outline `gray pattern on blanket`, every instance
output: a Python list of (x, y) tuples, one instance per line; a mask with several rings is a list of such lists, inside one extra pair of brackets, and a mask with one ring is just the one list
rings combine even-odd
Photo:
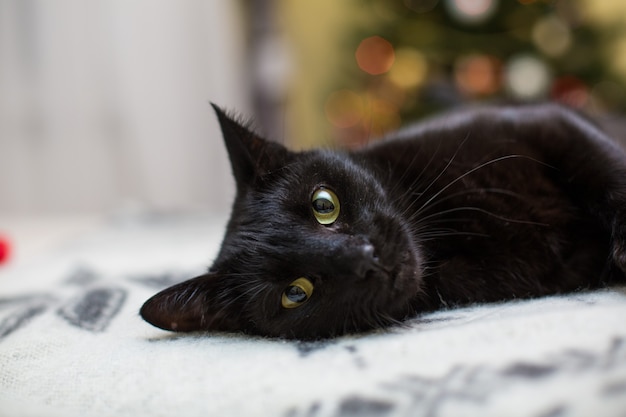
[[(433, 417), (456, 415), (455, 410), (480, 409), (487, 408), (495, 402), (513, 397), (516, 390), (524, 393), (521, 397), (528, 398), (542, 391), (543, 387), (550, 387), (552, 391), (548, 399), (527, 414), (534, 417), (565, 417), (579, 414), (578, 404), (570, 404), (567, 394), (563, 398), (554, 391), (554, 386), (566, 391), (571, 381), (586, 380), (590, 397), (619, 406), (626, 404), (626, 333), (617, 331), (610, 342), (606, 339), (599, 341), (598, 350), (567, 348), (538, 359), (526, 360), (517, 359), (507, 364), (498, 366), (486, 363), (465, 363), (454, 365), (438, 376), (425, 376), (413, 370), (400, 374), (382, 377), (374, 375), (373, 383), (361, 391), (357, 390), (334, 397), (313, 399), (298, 407), (290, 407), (282, 414), (286, 417), (330, 417), (419, 415)], [(77, 268), (53, 291), (46, 293), (29, 293), (0, 299), (0, 343), (46, 313), (53, 314), (60, 323), (84, 330), (85, 334), (106, 332), (136, 286), (158, 289), (182, 280), (190, 274), (182, 272), (171, 272), (155, 275), (129, 275), (120, 277), (116, 284), (107, 283), (98, 272), (88, 268)], [(343, 350), (353, 359), (355, 369), (366, 370), (371, 366), (360, 350), (363, 346), (358, 339), (342, 339), (319, 342), (289, 342), (302, 362), (313, 360), (328, 349)], [(459, 319), (453, 313), (446, 316), (426, 318), (424, 323)], [(585, 298), (584, 303), (593, 302)], [(418, 318), (413, 324), (419, 324)]]
[[(500, 368), (478, 365), (469, 366), (457, 365), (439, 378), (428, 378), (413, 374), (399, 375), (395, 380), (379, 382), (377, 393), (366, 395), (356, 393), (345, 397), (332, 406), (333, 410), (330, 415), (336, 417), (368, 416), (381, 417), (396, 415), (415, 415), (433, 417), (450, 414), (442, 412), (451, 405), (462, 407), (472, 404), (483, 406), (488, 404), (492, 398), (504, 391), (516, 389), (530, 383), (535, 385), (557, 383), (560, 378), (564, 381), (583, 376), (600, 375), (610, 370), (614, 372), (621, 370), (617, 378), (604, 382), (595, 393), (588, 393), (608, 400), (613, 397), (623, 399), (626, 395), (626, 337), (616, 337), (605, 350), (599, 353), (576, 349), (568, 349), (548, 357), (543, 362), (515, 362)], [(330, 414), (321, 411), (328, 408), (321, 406), (322, 402), (315, 401), (305, 409), (290, 409), (285, 413), (285, 417), (313, 417)], [(553, 405), (541, 411), (536, 417), (565, 417), (571, 414), (568, 404), (556, 401)]]
[[(96, 333), (105, 331), (108, 326), (120, 310), (126, 300), (127, 290), (117, 285), (113, 286), (103, 283), (101, 275), (92, 268), (79, 266), (63, 280), (63, 287), (49, 293), (28, 294), (0, 299), (0, 341), (50, 309), (56, 308), (56, 314), (69, 324), (76, 327)], [(163, 288), (185, 279), (189, 274), (173, 272), (166, 272), (159, 275), (133, 275), (125, 277), (125, 281), (150, 287)], [(68, 298), (64, 295), (69, 290), (73, 295)]]

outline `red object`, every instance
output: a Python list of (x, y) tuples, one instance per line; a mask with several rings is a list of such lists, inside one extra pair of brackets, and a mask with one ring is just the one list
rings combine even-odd
[(6, 263), (8, 260), (10, 255), (11, 249), (9, 239), (4, 236), (0, 235), (0, 265)]
[(559, 77), (554, 83), (551, 90), (551, 94), (552, 98), (565, 104), (575, 108), (582, 108), (587, 103), (589, 96), (589, 89), (583, 81), (573, 76), (568, 76)]

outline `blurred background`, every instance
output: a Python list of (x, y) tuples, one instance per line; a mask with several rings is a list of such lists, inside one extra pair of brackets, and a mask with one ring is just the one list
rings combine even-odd
[(214, 0), (0, 0), (0, 219), (16, 215), (106, 213), (122, 210), (183, 211), (193, 210), (227, 212), (234, 195), (230, 169), (209, 100), (254, 120), (256, 127), (268, 137), (296, 149), (318, 146), (355, 146), (434, 112), (474, 102), (556, 100), (618, 126), (626, 108), (626, 4), (621, 0), (325, 0), (302, 2), (283, 0), (230, 1)]

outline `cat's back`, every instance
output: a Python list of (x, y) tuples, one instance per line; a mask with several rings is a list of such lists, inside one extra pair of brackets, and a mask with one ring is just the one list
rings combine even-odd
[[(547, 104), (536, 106), (484, 107), (452, 112), (408, 127), (359, 151), (361, 160), (379, 173), (379, 178), (389, 192), (389, 198), (416, 232), (415, 239), (422, 242), (433, 263), (438, 264), (440, 276), (453, 281), (460, 271), (477, 279), (449, 292), (450, 299), (461, 300), (470, 294), (486, 301), (506, 297), (506, 293), (495, 289), (494, 271), (515, 276), (515, 282), (524, 282), (523, 277), (537, 277), (514, 290), (516, 294), (537, 294), (584, 286), (586, 277), (597, 273), (605, 265), (609, 235), (602, 231), (601, 222), (587, 211), (590, 203), (601, 198), (602, 188), (593, 182), (615, 169), (626, 169), (626, 158), (621, 150), (591, 122), (574, 112), (557, 105)], [(561, 277), (559, 281), (552, 280), (552, 275)]]
[(492, 139), (497, 140), (504, 136), (515, 138), (522, 141), (541, 134), (548, 134), (557, 135), (564, 132), (569, 128), (577, 129), (589, 135), (598, 135), (600, 131), (596, 124), (590, 119), (578, 112), (558, 104), (549, 103), (532, 105), (511, 105), (499, 106), (489, 105), (470, 107), (453, 110), (426, 118), (385, 136), (379, 141), (374, 141), (363, 151), (376, 150), (387, 147), (398, 147), (425, 146), (432, 141), (439, 146), (443, 143), (464, 141), (474, 136), (487, 140)]
[(452, 111), (422, 120), (390, 134), (357, 151), (357, 157), (387, 170), (421, 168), (426, 171), (442, 161), (479, 165), (489, 159), (507, 155), (521, 155), (560, 168), (553, 163), (563, 160), (566, 154), (573, 164), (581, 165), (594, 162), (585, 160), (590, 151), (612, 156), (617, 166), (626, 165), (626, 152), (620, 144), (603, 133), (595, 123), (585, 116), (558, 104), (545, 103), (536, 105), (480, 106)]

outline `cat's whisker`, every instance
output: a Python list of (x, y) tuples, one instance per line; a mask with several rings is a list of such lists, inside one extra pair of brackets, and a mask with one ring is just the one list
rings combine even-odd
[[(475, 232), (461, 231), (455, 229), (449, 228), (433, 228), (429, 226), (423, 226), (413, 229), (412, 231), (418, 238), (420, 243), (438, 239), (445, 237), (459, 236), (474, 237), (490, 238), (491, 236), (487, 234)], [(470, 221), (470, 219), (457, 219), (460, 221)]]
[[(426, 208), (444, 192), (449, 188), (469, 175), (486, 167), (495, 163), (508, 159), (517, 157), (517, 155), (508, 155), (500, 158), (493, 159), (477, 166), (467, 171), (463, 174), (457, 177), (441, 188), (435, 193), (415, 211), (415, 215), (421, 214), (425, 208)], [(437, 181), (441, 176), (440, 174), (437, 178), (435, 178), (429, 187)], [(414, 204), (420, 200), (416, 199), (411, 205), (411, 209)], [(451, 162), (446, 165), (446, 170), (450, 165)], [(428, 190), (427, 188), (423, 194)]]
[(456, 236), (476, 237), (480, 237), (489, 238), (491, 235), (481, 233), (465, 232), (441, 232), (437, 233), (432, 233), (428, 234), (420, 235), (420, 241), (436, 240), (436, 238)]
[[(465, 195), (472, 194), (481, 194), (485, 193), (507, 195), (521, 200), (522, 196), (518, 193), (516, 193), (506, 189), (496, 188), (474, 188), (453, 193), (445, 197), (439, 199), (435, 201), (429, 205), (428, 209), (432, 209), (433, 207), (451, 199)], [(418, 212), (414, 214), (416, 215), (422, 214)]]
[[(422, 191), (421, 189), (421, 195), (426, 194), (448, 170), (454, 162), (465, 144), (469, 139), (471, 135), (471, 132), (467, 132), (467, 133), (463, 139), (459, 144), (456, 149), (443, 168), (430, 182)], [(422, 174), (421, 174), (407, 187), (407, 191), (413, 190), (415, 186), (418, 182)], [(437, 145), (437, 151), (433, 155), (427, 166), (434, 160), (441, 145), (440, 141)], [(413, 207), (413, 204), (417, 202), (418, 199), (412, 202), (411, 207)], [(427, 171), (427, 167), (421, 171), (423, 173)]]
[[(222, 299), (218, 298), (218, 301), (227, 300), (229, 304), (233, 304), (241, 299), (245, 297), (252, 298), (250, 294), (257, 293), (262, 293), (266, 291), (269, 285), (262, 281), (253, 281), (252, 279), (249, 281), (245, 281), (238, 284), (230, 287), (228, 292), (224, 292), (221, 294)], [(234, 276), (239, 275), (239, 277), (248, 275), (252, 278), (255, 278), (255, 276), (251, 274), (230, 274), (229, 276)], [(238, 294), (237, 296), (233, 297), (233, 294)], [(246, 289), (243, 291), (239, 291), (243, 288)]]
[(547, 165), (539, 161), (530, 157), (524, 155), (516, 154), (510, 154), (495, 158), (481, 164), (469, 170), (463, 174), (451, 181), (440, 189), (424, 203), (421, 207), (416, 210), (416, 215), (420, 215), (427, 206), (434, 200), (449, 188), (458, 182), (475, 172), (499, 162), (505, 161), (511, 159), (527, 159), (540, 164)]
[(545, 227), (550, 225), (544, 223), (527, 220), (523, 220), (508, 218), (478, 207), (467, 206), (465, 207), (458, 207), (446, 210), (439, 212), (423, 217), (418, 220), (421, 222), (425, 222), (430, 219), (442, 215), (460, 211), (473, 211), (482, 213), (502, 221), (512, 223), (533, 225), (537, 226), (541, 226)]
[[(468, 132), (465, 137), (458, 146), (454, 153), (443, 168), (427, 186), (421, 192), (420, 196), (426, 194), (446, 172), (452, 164), (458, 155), (461, 149), (468, 140), (470, 138), (471, 132)], [(415, 184), (419, 181), (421, 174), (407, 187), (407, 193), (414, 189)], [(419, 202), (419, 197), (418, 199), (413, 200), (409, 206), (403, 211), (402, 216), (406, 215), (406, 212), (412, 209), (415, 203)], [(436, 152), (431, 159), (432, 161), (436, 154)], [(421, 171), (425, 173), (425, 170)], [(440, 146), (440, 143), (437, 145)]]
[[(437, 147), (431, 156), (429, 160), (409, 186), (410, 187), (406, 187), (406, 191), (402, 195), (395, 199), (394, 204), (396, 204), (403, 199), (404, 196), (419, 182), (430, 166), (435, 159), (439, 152), (441, 146), (441, 142), (438, 142)], [(400, 177), (395, 183), (392, 189), (389, 194), (394, 195), (406, 177), (412, 169), (417, 159), (420, 154), (420, 150), (417, 150), (413, 155), (412, 159), (403, 173)]]

